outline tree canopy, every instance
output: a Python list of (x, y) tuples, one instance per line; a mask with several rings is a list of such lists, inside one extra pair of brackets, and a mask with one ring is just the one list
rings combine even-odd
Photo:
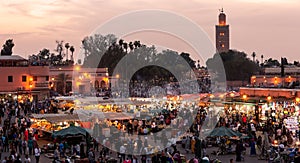
[(82, 43), (85, 55), (83, 66), (88, 67), (97, 68), (95, 67), (104, 68), (108, 68), (109, 74), (113, 75), (114, 72), (117, 65), (121, 63), (121, 61), (125, 62), (124, 59), (126, 60), (126, 67), (123, 68), (122, 71), (131, 70), (137, 67), (141, 67), (141, 69), (137, 70), (131, 80), (145, 80), (158, 79), (166, 81), (170, 81), (174, 79), (174, 74), (173, 74), (167, 70), (171, 67), (161, 67), (156, 65), (169, 65), (177, 68), (181, 72), (186, 74), (187, 70), (180, 60), (185, 60), (186, 63), (191, 69), (196, 67), (195, 64), (196, 62), (192, 59), (188, 53), (181, 53), (179, 56), (178, 52), (170, 50), (165, 50), (158, 53), (155, 46), (147, 46), (138, 41), (139, 40), (131, 41), (128, 43), (121, 39), (117, 40), (116, 36), (110, 34), (105, 36), (97, 34), (93, 36), (85, 37)]
[[(73, 53), (75, 50), (75, 49), (72, 45), (70, 48), (71, 54), (71, 58), (69, 61), (68, 59), (64, 60), (65, 55), (64, 50), (63, 41), (56, 41), (57, 45), (56, 50), (55, 48), (56, 53), (51, 52), (49, 49), (45, 48), (41, 50), (36, 54), (30, 55), (29, 57), (29, 61), (30, 65), (35, 66), (49, 65), (54, 66), (67, 66), (72, 65), (74, 64), (73, 57)], [(66, 49), (66, 53), (68, 52), (70, 44), (68, 43), (65, 44)]]
[(12, 55), (12, 48), (13, 48), (15, 44), (14, 45), (13, 39), (10, 39), (6, 40), (6, 41), (4, 45), (3, 44), (3, 49), (1, 51), (1, 56), (8, 56)]
[(236, 81), (240, 80), (241, 81), (248, 81), (252, 75), (257, 73), (261, 70), (258, 64), (252, 61), (248, 58), (246, 53), (232, 50), (227, 51), (229, 52), (216, 53), (213, 58), (208, 59), (206, 63), (209, 68), (213, 71), (220, 70), (219, 63), (217, 59), (220, 56), (223, 62), (227, 81)]

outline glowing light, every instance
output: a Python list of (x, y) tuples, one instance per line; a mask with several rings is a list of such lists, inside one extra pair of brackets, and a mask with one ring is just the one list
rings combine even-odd
[(107, 84), (109, 80), (107, 77), (104, 77), (103, 79)]
[(247, 95), (244, 94), (242, 97), (244, 100), (247, 99)]
[(267, 98), (268, 101), (272, 100), (272, 98), (273, 97), (269, 96)]
[(296, 102), (299, 103), (300, 102), (300, 98), (298, 97), (296, 97)]
[(75, 70), (78, 71), (80, 70), (80, 66), (75, 66)]

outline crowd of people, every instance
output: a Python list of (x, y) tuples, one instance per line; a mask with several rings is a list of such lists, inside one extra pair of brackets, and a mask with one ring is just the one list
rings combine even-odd
[[(186, 93), (191, 93), (193, 92), (191, 91), (196, 91), (192, 93), (207, 93), (210, 92), (211, 85), (211, 81), (206, 77), (203, 77), (196, 80), (197, 84), (193, 84), (193, 81), (185, 83), (174, 82), (170, 83), (165, 81), (155, 85), (156, 84), (149, 84), (149, 82), (145, 81), (134, 82), (129, 85), (129, 89), (130, 91), (129, 93), (130, 97), (144, 97), (146, 98), (151, 97), (151, 94), (156, 95), (162, 94), (163, 95), (178, 95)], [(159, 86), (157, 87), (155, 89), (155, 86)], [(162, 89), (158, 89), (158, 87), (160, 88)]]
[[(0, 110), (1, 116), (0, 127), (1, 125), (0, 132), (1, 137), (0, 142), (0, 159), (2, 159), (2, 163), (20, 163), (22, 162), (29, 163), (33, 161), (30, 156), (34, 156), (36, 162), (38, 163), (40, 158), (41, 150), (39, 147), (37, 140), (38, 140), (38, 132), (30, 129), (31, 122), (26, 116), (27, 113), (33, 112), (32, 104), (28, 101), (21, 103), (15, 100), (9, 100), (5, 99), (0, 102)], [(1, 157), (3, 152), (9, 152), (9, 156)], [(21, 160), (21, 158), (23, 155), (25, 159)]]
[[(55, 139), (54, 144), (54, 160), (58, 160), (67, 155), (67, 150), (73, 155), (77, 155), (82, 158), (87, 157), (91, 163), (97, 162), (108, 162), (109, 159), (116, 158), (121, 162), (166, 162), (166, 160), (178, 162), (182, 162), (187, 159), (182, 154), (190, 154), (195, 156), (189, 161), (198, 162), (212, 161), (211, 154), (219, 155), (226, 154), (236, 154), (235, 161), (243, 161), (246, 149), (249, 148), (249, 156), (255, 156), (259, 159), (265, 159), (272, 160), (277, 159), (294, 160), (298, 159), (299, 129), (292, 131), (290, 130), (291, 126), (287, 126), (286, 119), (293, 114), (289, 113), (282, 113), (281, 116), (269, 116), (262, 122), (254, 112), (249, 112), (230, 111), (225, 109), (223, 114), (218, 119), (216, 127), (224, 126), (244, 135), (246, 137), (234, 140), (229, 137), (223, 137), (200, 139), (199, 134), (204, 125), (212, 125), (205, 123), (207, 120), (214, 121), (212, 114), (213, 110), (208, 107), (202, 107), (194, 105), (185, 105), (165, 104), (163, 111), (155, 113), (153, 117), (140, 119), (136, 118), (109, 123), (104, 121), (100, 122), (98, 131), (102, 131), (102, 128), (110, 128), (110, 137), (100, 132), (96, 135), (92, 135), (91, 144), (87, 145), (83, 143), (71, 144), (65, 141)], [(41, 113), (45, 114), (53, 111), (53, 106), (51, 106), (51, 100), (35, 103), (28, 101), (21, 102), (13, 99), (0, 100), (0, 114), (1, 120), (0, 137), (0, 158), (3, 163), (16, 162), (39, 162), (40, 156), (42, 152), (38, 144), (38, 131), (30, 128), (31, 124), (28, 114), (35, 113)], [(215, 144), (219, 149), (214, 153), (208, 153), (206, 149)], [(173, 141), (171, 136), (179, 137), (185, 135), (179, 140)], [(180, 129), (186, 127), (189, 129), (185, 132), (171, 129)], [(176, 141), (182, 143), (179, 151)], [(170, 137), (165, 131), (173, 131)], [(1, 153), (10, 153), (2, 157)]]

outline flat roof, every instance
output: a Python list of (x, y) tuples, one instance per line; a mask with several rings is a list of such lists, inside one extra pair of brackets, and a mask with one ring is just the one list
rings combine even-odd
[(28, 60), (18, 55), (12, 55), (10, 56), (0, 56), (0, 60), (25, 60), (23, 61)]

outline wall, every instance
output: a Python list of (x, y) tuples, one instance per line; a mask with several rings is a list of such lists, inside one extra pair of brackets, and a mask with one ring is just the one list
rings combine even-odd
[(263, 96), (265, 97), (270, 96), (276, 98), (276, 97), (280, 97), (291, 98), (300, 97), (300, 89), (288, 89), (270, 88), (251, 88), (241, 87), (240, 89), (240, 93), (241, 95), (245, 94), (249, 96)]

